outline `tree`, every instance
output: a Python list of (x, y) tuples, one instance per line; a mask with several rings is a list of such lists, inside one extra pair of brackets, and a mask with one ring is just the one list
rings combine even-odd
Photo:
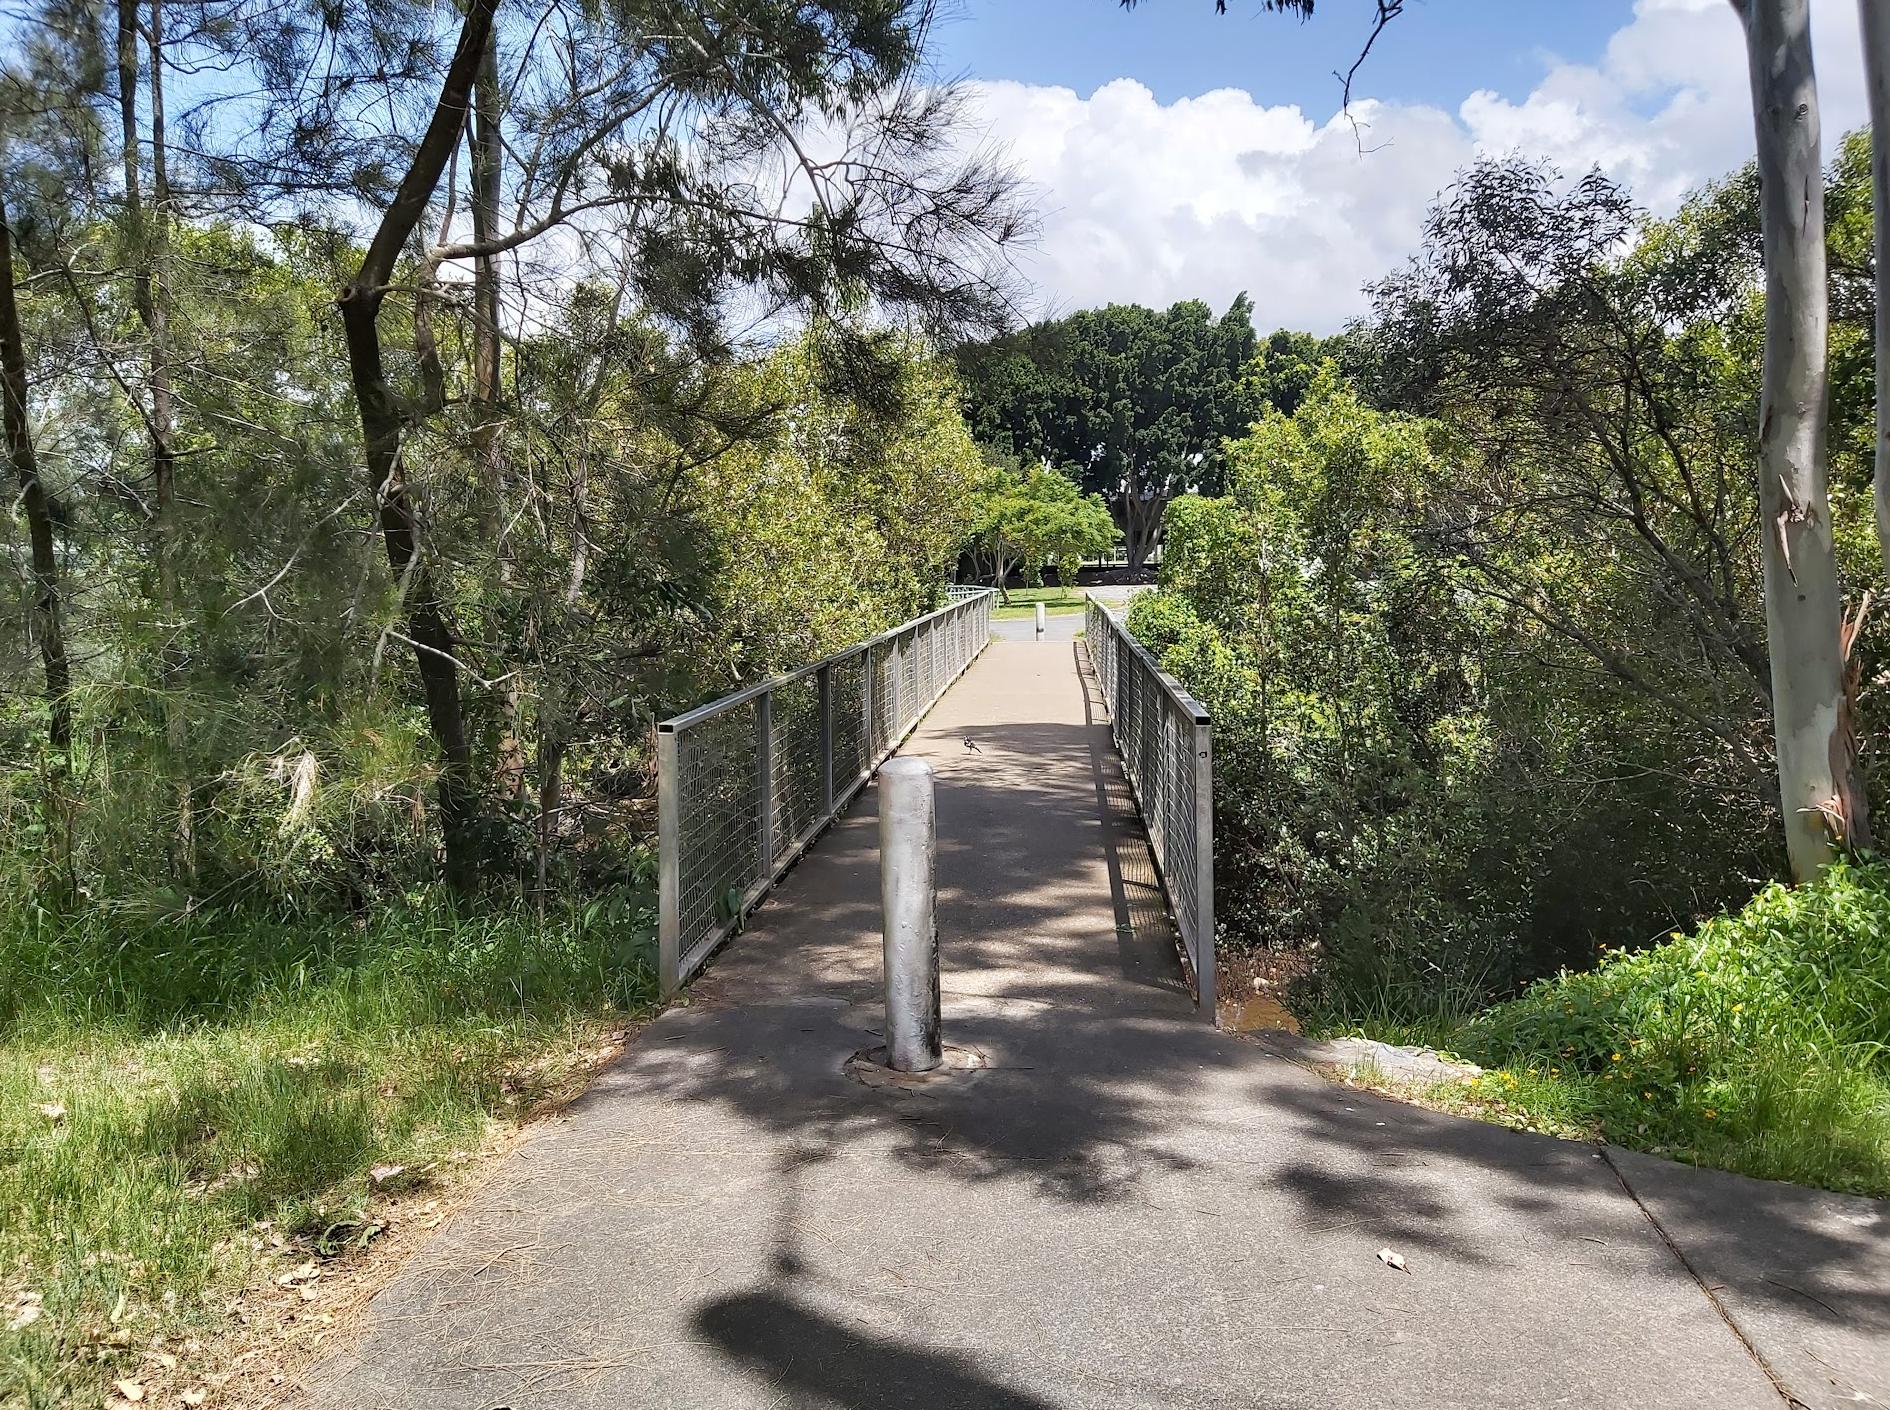
[[(995, 326), (1007, 308), (1000, 251), (1028, 225), (1007, 174), (987, 161), (953, 159), (954, 92), (916, 82), (931, 0), (868, 7), (747, 0), (716, 15), (677, 13), (665, 3), (624, 3), (569, 29), (541, 26), (507, 68), (520, 75), (510, 100), (517, 140), (499, 140), (491, 77), (496, 0), (470, 0), (455, 30), (450, 58), (429, 102), (431, 116), (381, 203), (359, 268), (339, 295), (368, 466), (390, 567), (401, 588), (405, 631), (443, 762), (438, 794), (449, 876), (463, 888), (478, 870), (484, 810), (461, 685), (468, 643), (449, 618), (438, 531), (421, 511), (412, 434), (449, 414), (448, 370), (437, 312), (449, 302), (443, 271), (461, 260), (474, 263), (474, 451), (488, 507), (503, 490), (490, 429), (498, 381), (490, 262), (566, 230), (618, 250), (634, 294), (706, 359), (726, 359), (732, 351), (723, 315), (733, 294), (760, 297), (764, 317), (810, 312), (843, 336), (862, 307), (907, 312), (928, 330)], [(402, 266), (470, 122), (473, 135), (473, 237), (453, 238), (454, 194), (416, 266)], [(292, 136), (315, 150), (379, 112), (332, 83), (310, 98)], [(382, 313), (392, 292), (412, 287), (412, 385), (391, 358)], [(325, 18), (270, 46), (283, 85), (328, 44)], [(494, 230), (494, 152), (519, 153), (511, 228)], [(374, 53), (389, 42), (369, 14), (360, 47)], [(499, 670), (504, 712), (516, 719), (510, 671)], [(837, 364), (870, 375), (874, 360), (849, 353)], [(359, 75), (363, 92), (389, 86), (389, 72)], [(817, 124), (835, 156), (816, 156), (810, 129)], [(490, 536), (506, 517), (490, 511), (478, 517)], [(424, 79), (396, 85), (409, 102)], [(505, 579), (506, 549), (488, 544)], [(770, 172), (782, 200), (766, 196)]]
[(1084, 558), (1100, 555), (1116, 543), (1120, 534), (1101, 496), (1084, 494), (1071, 476), (1040, 466), (1022, 470), (1015, 461), (991, 459), (976, 486), (970, 552), (990, 559), (994, 583), (1008, 602), (1007, 582), (1013, 570), (1021, 567), (1027, 582), (1040, 584), (1044, 568), (1054, 562), (1067, 585)]
[[(1890, 249), (1890, 0), (1859, 0), (1869, 119), (1875, 250)], [(1873, 486), (1879, 557), (1884, 572), (1890, 575), (1890, 259), (1874, 260), (1876, 319), (1874, 348), (1876, 421)]]
[(1070, 467), (1084, 491), (1104, 495), (1125, 533), (1132, 568), (1141, 566), (1158, 540), (1163, 512), (1173, 498), (1187, 492), (1219, 493), (1224, 471), (1223, 442), (1244, 432), (1258, 413), (1260, 388), (1245, 377), (1256, 346), (1250, 304), (1243, 294), (1217, 319), (1201, 301), (1180, 302), (1164, 312), (1124, 304), (1086, 311), (967, 349), (959, 355), (971, 425), (987, 446), (1026, 461)]
[(1846, 696), (1846, 634), (1834, 550), (1826, 461), (1828, 297), (1818, 97), (1812, 56), (1809, 0), (1734, 0), (1746, 33), (1758, 151), (1766, 288), (1766, 323), (1758, 469), (1767, 622), (1781, 806), (1793, 876), (1806, 881), (1834, 856), (1838, 846), (1868, 843), (1869, 829)]
[[(1857, 628), (1846, 625), (1839, 593), (1827, 489), (1826, 434), (1828, 293), (1825, 276), (1823, 189), (1819, 158), (1819, 109), (1810, 35), (1810, 0), (1730, 0), (1745, 30), (1763, 202), (1767, 306), (1758, 478), (1766, 531), (1763, 542), (1773, 721), (1782, 815), (1793, 877), (1802, 881), (1816, 873), (1842, 846), (1866, 843), (1870, 829), (1846, 697), (1847, 653)], [(1403, 11), (1402, 0), (1377, 0), (1377, 18), (1362, 52), (1343, 81), (1348, 106), (1353, 78), (1384, 28)], [(1880, 90), (1883, 22), (1864, 0), (1867, 47), (1874, 50), (1872, 88)], [(1299, 0), (1267, 4), (1309, 18), (1314, 6)]]
[(57, 812), (64, 778), (70, 772), (73, 741), (70, 665), (65, 646), (64, 612), (51, 502), (40, 474), (27, 407), (27, 365), (16, 288), (17, 276), (7, 199), (0, 187), (0, 400), (7, 454), (19, 491), (19, 503), (29, 529), (32, 583), (32, 631), (41, 657), (48, 723), (47, 732), (54, 797), (49, 811)]

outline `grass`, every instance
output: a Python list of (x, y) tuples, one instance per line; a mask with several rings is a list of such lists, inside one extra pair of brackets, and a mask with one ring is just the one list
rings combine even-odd
[(1010, 589), (1008, 604), (1002, 602), (993, 609), (993, 619), (1014, 619), (1034, 617), (1036, 604), (1042, 602), (1047, 615), (1071, 615), (1083, 613), (1087, 599), (1081, 594), (1069, 588), (1053, 587), (1023, 587)]
[(1607, 953), (1597, 969), (1542, 980), (1516, 1000), (1455, 1020), (1441, 1010), (1401, 1024), (1380, 1015), (1336, 1024), (1393, 1041), (1418, 1041), (1468, 1058), (1487, 1068), (1459, 1097), (1463, 1108), (1509, 1124), (1609, 1141), (1704, 1166), (1875, 1196), (1890, 1196), (1890, 863), (1838, 864), (1809, 886), (1771, 886), (1742, 909), (1642, 951)]
[(653, 999), (647, 959), (649, 898), (636, 894), (553, 915), (545, 926), (518, 909), (463, 915), (435, 897), (412, 897), (363, 922), (344, 917), (284, 919), (228, 912), (176, 918), (93, 911), (72, 919), (19, 911), (0, 926), (0, 1405), (40, 1407), (99, 1401), (112, 1381), (138, 1376), (224, 1334), (232, 1296), (284, 1266), (348, 1255), (376, 1235), (370, 1170), (400, 1164), (411, 1182), (441, 1177), (592, 1064), (604, 1035)]

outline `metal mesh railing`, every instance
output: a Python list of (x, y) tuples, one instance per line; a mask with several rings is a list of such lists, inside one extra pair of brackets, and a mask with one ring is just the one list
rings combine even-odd
[(659, 952), (663, 992), (673, 993), (741, 923), (774, 883), (871, 778), (877, 768), (989, 641), (992, 590), (952, 590), (946, 607), (831, 657), (663, 722), (658, 727), (660, 901)]
[(1161, 669), (1149, 652), (1130, 635), (1123, 623), (1092, 599), (1087, 605), (1085, 638), (1090, 660), (1109, 709), (1112, 735), (1141, 814), (1202, 1011), (1211, 1018), (1215, 1013), (1212, 793), (1212, 726), (1206, 709)]

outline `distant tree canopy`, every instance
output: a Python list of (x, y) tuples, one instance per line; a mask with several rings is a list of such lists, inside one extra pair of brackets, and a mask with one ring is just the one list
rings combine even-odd
[(1020, 569), (1029, 584), (1041, 583), (1044, 568), (1054, 563), (1067, 586), (1085, 558), (1098, 556), (1113, 547), (1120, 535), (1100, 495), (1084, 494), (1069, 476), (1041, 465), (1023, 468), (1012, 458), (999, 458), (988, 464), (973, 501), (972, 556), (1003, 592), (1013, 569)]
[(1165, 506), (1181, 493), (1219, 494), (1225, 481), (1224, 441), (1244, 433), (1264, 405), (1264, 384), (1248, 377), (1257, 346), (1250, 301), (1242, 294), (1218, 319), (1203, 301), (1183, 301), (1162, 312), (1128, 304), (1088, 310), (964, 349), (958, 357), (973, 435), (997, 452), (1067, 470), (1086, 493), (1101, 494), (1125, 532), (1132, 566), (1140, 566), (1157, 540)]

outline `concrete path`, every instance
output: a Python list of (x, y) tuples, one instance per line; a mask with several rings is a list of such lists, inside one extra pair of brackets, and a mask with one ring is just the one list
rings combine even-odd
[[(1079, 1407), (1744, 1407), (1890, 1405), (1890, 1225), (1883, 1205), (1728, 1177), (1447, 1117), (1344, 1089), (1200, 1021), (1183, 989), (1134, 817), (1075, 645), (995, 644), (948, 694), (909, 745), (937, 765), (946, 1032), (983, 1070), (909, 1088), (861, 1084), (842, 1066), (878, 1040), (876, 822), (870, 790), (691, 991), (564, 1117), (546, 1126), (373, 1304), (363, 1342), (314, 1378), (319, 1402), (344, 1407), (839, 1407), (843, 1410), (1075, 1410)], [(1375, 1259), (1387, 1247), (1409, 1262), (1401, 1273)]]
[[(1086, 617), (1082, 612), (1046, 614), (1044, 644), (1066, 644), (1075, 640), (1084, 633)], [(1034, 617), (997, 619), (992, 622), (993, 639), (1000, 642), (1037, 642)]]

